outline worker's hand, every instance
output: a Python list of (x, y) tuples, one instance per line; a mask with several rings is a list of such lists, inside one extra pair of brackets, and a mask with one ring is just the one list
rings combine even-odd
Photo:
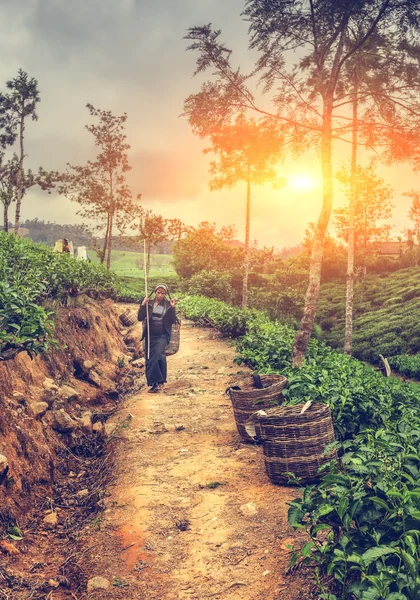
[(177, 303), (176, 299), (172, 298), (170, 300), (170, 305), (173, 309), (176, 305), (176, 301)]
[(148, 303), (150, 299), (149, 297), (145, 297), (142, 303), (142, 306), (148, 304)]

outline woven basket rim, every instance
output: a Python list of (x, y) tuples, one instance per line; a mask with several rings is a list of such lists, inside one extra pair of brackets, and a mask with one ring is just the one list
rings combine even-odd
[(268, 378), (274, 378), (274, 382), (262, 388), (256, 388), (252, 376), (248, 377), (245, 381), (238, 382), (242, 386), (240, 390), (232, 389), (232, 387), (237, 384), (233, 383), (227, 390), (232, 400), (251, 399), (254, 397), (263, 396), (281, 391), (287, 384), (287, 379), (285, 376), (272, 374), (260, 375), (262, 381), (267, 381)]
[[(302, 415), (301, 413), (304, 403), (291, 406), (280, 406), (271, 408), (266, 411), (267, 414), (260, 417), (260, 420), (270, 424), (270, 422), (275, 422), (275, 420), (284, 421), (285, 418), (299, 418), (298, 424), (302, 421), (310, 421), (309, 417), (314, 417), (317, 413), (328, 418), (331, 413), (329, 405), (325, 403), (313, 403)], [(289, 425), (290, 421), (288, 421)]]

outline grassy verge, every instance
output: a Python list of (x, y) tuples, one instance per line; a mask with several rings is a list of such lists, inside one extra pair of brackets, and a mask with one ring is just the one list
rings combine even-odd
[[(140, 278), (144, 279), (143, 258), (143, 253), (130, 251), (113, 250), (111, 260), (111, 269), (118, 275), (122, 277)], [(151, 254), (151, 267), (149, 275), (150, 278), (164, 278), (174, 276), (175, 272), (172, 263), (172, 255), (158, 254)], [(95, 252), (88, 250), (93, 263), (99, 263), (99, 259)]]

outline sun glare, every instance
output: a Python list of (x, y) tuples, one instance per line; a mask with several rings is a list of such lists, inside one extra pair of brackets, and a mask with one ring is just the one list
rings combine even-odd
[(306, 191), (310, 190), (314, 188), (316, 184), (315, 180), (311, 176), (297, 174), (288, 178), (288, 184), (292, 189), (302, 191)]

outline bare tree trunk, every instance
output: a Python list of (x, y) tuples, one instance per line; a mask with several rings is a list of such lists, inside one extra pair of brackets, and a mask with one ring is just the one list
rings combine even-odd
[(355, 207), (357, 200), (357, 155), (358, 133), (358, 86), (356, 77), (354, 86), (353, 107), (352, 151), (351, 162), (350, 185), (350, 200), (349, 215), (348, 238), (347, 272), (346, 291), (346, 306), (345, 329), (344, 352), (350, 356), (352, 352), (353, 311), (354, 295), (354, 261), (355, 239)]
[(107, 217), (107, 222), (106, 229), (103, 246), (102, 252), (100, 258), (100, 264), (102, 264), (105, 262), (106, 252), (108, 241), (109, 229), (110, 219), (110, 215), (108, 212)]
[(107, 239), (106, 254), (106, 269), (109, 270), (110, 268), (111, 261), (112, 241), (112, 237), (113, 217), (114, 215), (111, 213), (109, 217), (109, 227)]
[(4, 216), (4, 232), (8, 232), (9, 229), (8, 224), (8, 209), (9, 205), (5, 198), (4, 203), (4, 212), (3, 210)]
[(364, 209), (364, 222), (363, 241), (362, 264), (362, 275), (361, 296), (361, 300), (364, 301), (365, 289), (365, 283), (367, 268), (366, 269), (367, 247), (367, 208), (365, 202)]
[(107, 242), (107, 250), (106, 267), (109, 271), (111, 262), (112, 242), (112, 237), (113, 221), (115, 209), (114, 203), (113, 192), (113, 175), (111, 170), (109, 173), (110, 201), (109, 224)]
[(148, 279), (150, 270), (151, 254), (151, 247), (152, 245), (150, 240), (148, 240), (147, 243), (147, 252), (146, 271), (146, 276)]
[(323, 123), (321, 147), (322, 157), (323, 195), (323, 203), (320, 215), (315, 230), (311, 256), (309, 276), (309, 284), (306, 292), (304, 310), (299, 329), (294, 341), (292, 351), (292, 363), (294, 367), (302, 366), (305, 355), (315, 320), (317, 303), (319, 295), (323, 252), (323, 245), (325, 236), (332, 210), (333, 194), (332, 149), (332, 94), (324, 100)]
[(246, 308), (248, 300), (248, 285), (249, 263), (249, 257), (250, 253), (249, 249), (250, 227), (250, 217), (251, 195), (251, 185), (249, 173), (248, 172), (247, 187), (246, 212), (245, 237), (244, 269), (243, 285), (242, 298), (242, 308)]
[(24, 138), (24, 127), (23, 106), (22, 109), (22, 115), (20, 121), (20, 130), (19, 134), (20, 146), (20, 151), (19, 166), (17, 174), (17, 184), (16, 207), (14, 229), (14, 233), (18, 236), (18, 232), (20, 223), (20, 217), (21, 205), (23, 194), (23, 172), (24, 150), (23, 140)]

